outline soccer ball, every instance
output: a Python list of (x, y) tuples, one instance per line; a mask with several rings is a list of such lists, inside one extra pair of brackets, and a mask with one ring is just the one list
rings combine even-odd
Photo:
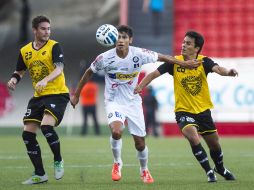
[(113, 46), (116, 42), (118, 38), (118, 32), (116, 28), (112, 25), (108, 24), (104, 24), (102, 25), (97, 29), (96, 34), (96, 38), (97, 42), (106, 47), (108, 47)]

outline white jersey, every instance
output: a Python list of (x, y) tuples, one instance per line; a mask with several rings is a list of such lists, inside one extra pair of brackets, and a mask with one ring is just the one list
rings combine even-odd
[(144, 64), (156, 62), (158, 59), (158, 54), (155, 52), (137, 47), (129, 46), (129, 51), (127, 56), (123, 59), (118, 56), (116, 52), (116, 48), (111, 49), (99, 55), (91, 65), (90, 67), (94, 73), (95, 73), (101, 70), (105, 71), (105, 90), (104, 94), (105, 98), (105, 103), (109, 102), (113, 102), (121, 104), (121, 105), (130, 103), (130, 101), (141, 101), (140, 95), (134, 93), (134, 89), (136, 86), (138, 81), (138, 77), (141, 70), (142, 65)]

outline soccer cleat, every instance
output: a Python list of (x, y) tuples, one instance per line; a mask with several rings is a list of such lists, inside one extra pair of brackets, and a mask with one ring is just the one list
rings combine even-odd
[(55, 161), (54, 164), (54, 169), (55, 179), (58, 180), (59, 180), (63, 177), (64, 173), (64, 161), (63, 160), (61, 161)]
[(35, 175), (37, 174), (32, 174), (32, 176), (27, 180), (21, 183), (25, 185), (30, 185), (44, 183), (48, 181), (48, 177), (45, 173), (43, 176)]
[(207, 173), (208, 181), (209, 183), (216, 182), (217, 182), (217, 179), (215, 174), (213, 170), (209, 170)]
[(144, 170), (141, 172), (141, 180), (145, 183), (147, 184), (154, 183), (154, 180), (150, 173), (148, 169)]
[(119, 181), (121, 178), (121, 172), (122, 164), (118, 163), (114, 163), (112, 169), (112, 180), (115, 181)]
[(216, 168), (215, 166), (214, 171), (219, 174), (223, 177), (224, 177), (225, 180), (236, 180), (234, 176), (230, 171), (225, 168), (224, 167), (224, 171), (220, 171), (216, 169)]

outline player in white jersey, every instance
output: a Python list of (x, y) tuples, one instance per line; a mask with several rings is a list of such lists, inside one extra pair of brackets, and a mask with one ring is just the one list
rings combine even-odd
[(154, 181), (148, 169), (147, 163), (148, 161), (148, 149), (145, 143), (145, 134), (146, 136), (144, 117), (142, 107), (142, 102), (141, 98), (138, 94), (134, 94), (134, 90), (137, 84), (142, 65), (159, 61), (167, 62), (171, 64), (175, 63), (188, 68), (194, 68), (200, 65), (196, 60), (184, 61), (180, 61), (171, 56), (160, 54), (152, 51), (131, 46), (129, 45), (132, 43), (133, 37), (132, 29), (128, 26), (122, 26), (124, 25), (118, 27), (119, 36), (115, 47), (99, 55), (91, 65), (85, 72), (81, 79), (75, 92), (71, 99), (71, 103), (74, 107), (78, 103), (81, 90), (84, 84), (91, 78), (93, 74), (101, 70), (105, 71), (105, 90), (104, 94), (105, 98), (105, 106), (107, 114), (108, 122), (112, 134), (110, 138), (110, 142), (113, 154), (114, 160), (112, 171), (112, 180), (117, 181), (121, 180), (121, 171), (123, 163), (121, 157), (122, 141), (121, 137), (125, 126), (124, 124), (127, 123), (128, 129), (134, 140), (138, 158), (140, 162), (140, 170), (141, 178), (144, 183), (153, 183)]

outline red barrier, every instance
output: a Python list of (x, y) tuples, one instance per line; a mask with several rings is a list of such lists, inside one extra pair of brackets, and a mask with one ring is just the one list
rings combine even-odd
[(254, 0), (240, 0), (236, 1), (228, 0), (209, 0), (211, 1), (203, 0), (194, 1), (192, 0), (174, 0), (174, 17), (173, 21), (174, 29), (173, 54), (180, 54), (181, 45), (184, 35), (187, 30), (196, 30), (204, 35), (205, 39), (205, 44), (201, 54), (214, 57), (254, 57), (254, 24), (253, 26), (254, 18)]
[[(216, 126), (218, 130), (219, 135), (228, 136), (254, 136), (254, 123), (252, 122), (244, 122), (242, 123), (216, 123)], [(179, 129), (176, 123), (163, 123), (162, 126), (163, 135), (166, 136), (180, 136), (181, 134)]]

